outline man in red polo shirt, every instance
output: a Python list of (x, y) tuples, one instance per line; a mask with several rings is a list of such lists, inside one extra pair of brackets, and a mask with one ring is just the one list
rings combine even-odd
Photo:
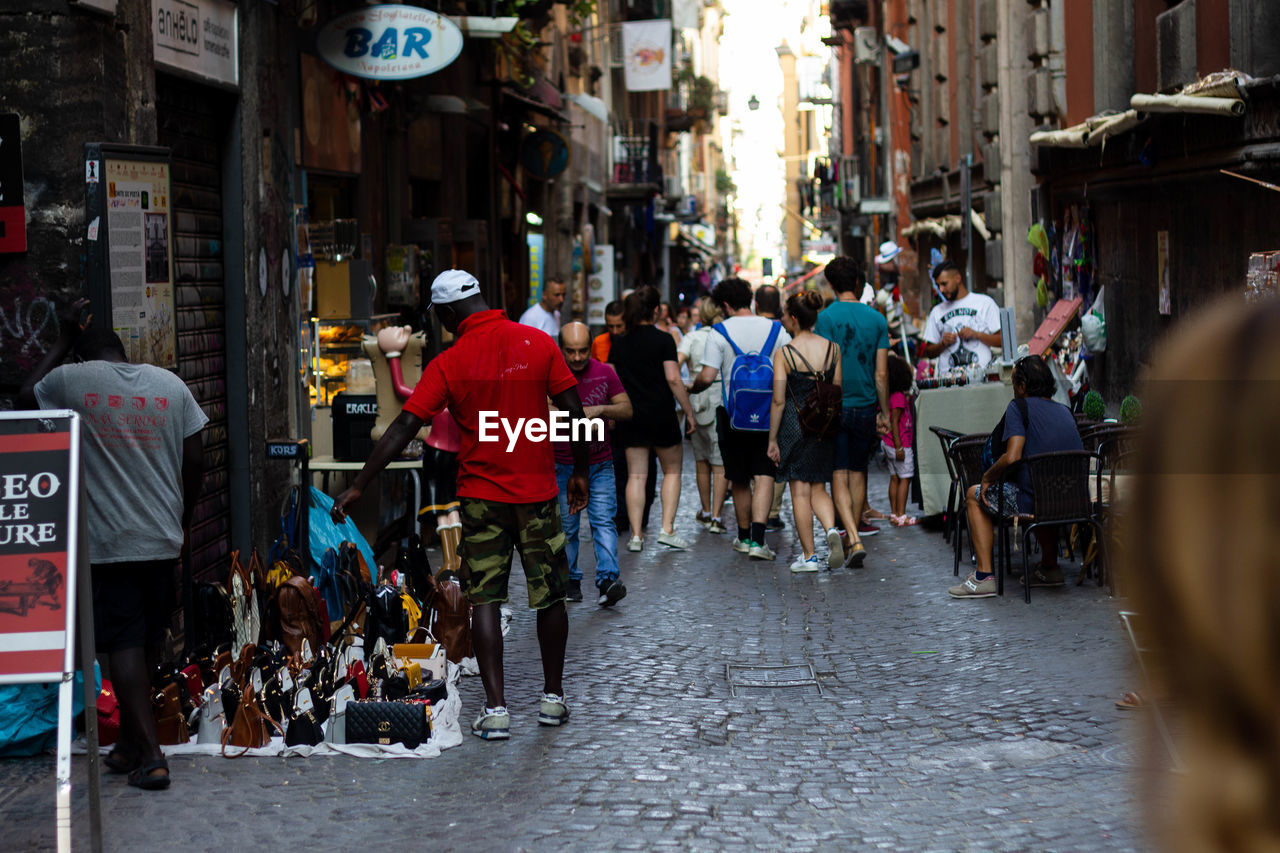
[[(569, 568), (558, 506), (548, 398), (574, 420), (584, 418), (576, 382), (554, 340), (542, 331), (509, 321), (502, 311), (487, 308), (475, 277), (459, 269), (442, 272), (431, 285), (431, 301), (442, 326), (458, 337), (454, 345), (428, 363), (413, 393), (374, 449), (352, 485), (335, 500), (332, 516), (340, 522), (379, 471), (398, 455), (423, 424), (447, 406), (459, 426), (458, 486), (463, 528), (461, 555), (465, 589), (472, 606), (473, 645), (486, 695), (486, 704), (471, 731), (483, 739), (509, 738), (509, 716), (505, 703), (499, 605), (506, 601), (513, 550), (520, 553), (527, 581), (530, 607), (535, 608), (545, 683), (537, 722), (557, 727), (569, 720), (562, 681), (568, 626), (565, 602)], [(570, 513), (580, 512), (588, 502), (587, 443), (573, 441), (574, 470), (567, 483)]]

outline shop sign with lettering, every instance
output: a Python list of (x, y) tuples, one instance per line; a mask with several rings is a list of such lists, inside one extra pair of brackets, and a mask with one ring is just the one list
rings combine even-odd
[(152, 0), (153, 38), (156, 64), (176, 71), (233, 87), (238, 86), (238, 14), (236, 5), (228, 0)]
[(317, 50), (322, 59), (340, 72), (362, 78), (380, 80), (403, 80), (429, 75), (451, 64), (462, 51), (463, 36), (459, 27), (443, 15), (417, 7), (398, 5), (379, 5), (342, 14), (325, 25), (317, 35)]

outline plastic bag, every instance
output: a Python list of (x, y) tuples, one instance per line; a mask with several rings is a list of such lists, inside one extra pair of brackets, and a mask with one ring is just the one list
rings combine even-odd
[(1081, 329), (1084, 342), (1090, 352), (1095, 353), (1105, 352), (1107, 344), (1104, 299), (1104, 287), (1100, 287), (1097, 296), (1088, 312), (1081, 319)]
[(355, 544), (369, 566), (373, 567), (377, 564), (370, 546), (349, 516), (342, 524), (337, 524), (332, 520), (331, 513), (333, 499), (314, 486), (310, 490), (311, 496), (308, 519), (309, 544), (313, 565), (320, 566), (327, 549), (333, 549), (335, 553), (343, 542), (349, 541)]

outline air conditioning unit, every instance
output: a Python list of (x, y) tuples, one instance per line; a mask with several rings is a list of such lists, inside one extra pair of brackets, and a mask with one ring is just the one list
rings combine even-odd
[(878, 30), (874, 27), (859, 27), (854, 30), (854, 41), (855, 63), (864, 64), (875, 64), (880, 61), (881, 45)]
[(1047, 57), (1052, 50), (1050, 10), (1046, 8), (1040, 8), (1031, 12), (1027, 19), (1027, 43), (1028, 57), (1033, 60)]
[(610, 27), (608, 38), (610, 63), (611, 68), (622, 68), (625, 64), (621, 26)]
[(1053, 93), (1052, 71), (1047, 67), (1039, 67), (1030, 72), (1027, 79), (1028, 93), (1028, 111), (1031, 115), (1039, 117), (1055, 117), (1059, 114)]

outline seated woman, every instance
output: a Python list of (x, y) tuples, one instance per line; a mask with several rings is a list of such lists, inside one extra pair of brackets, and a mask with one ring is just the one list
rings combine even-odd
[[(978, 566), (962, 583), (949, 589), (950, 596), (957, 598), (985, 598), (997, 595), (996, 580), (992, 572), (992, 552), (995, 518), (1002, 504), (1007, 516), (1032, 513), (1034, 502), (1029, 471), (1025, 465), (1020, 466), (1014, 482), (1000, 483), (1005, 472), (1024, 458), (1045, 453), (1083, 449), (1074, 418), (1068, 408), (1052, 400), (1056, 386), (1050, 366), (1039, 356), (1028, 356), (1016, 361), (1013, 374), (1014, 399), (1005, 411), (1003, 436), (1007, 439), (1004, 452), (983, 475), (980, 485), (971, 487), (966, 494), (966, 512)], [(1036, 532), (1041, 545), (1042, 561), (1023, 581), (1037, 587), (1063, 585), (1062, 573), (1056, 562), (1057, 545), (1056, 531), (1051, 528), (1038, 528)]]

